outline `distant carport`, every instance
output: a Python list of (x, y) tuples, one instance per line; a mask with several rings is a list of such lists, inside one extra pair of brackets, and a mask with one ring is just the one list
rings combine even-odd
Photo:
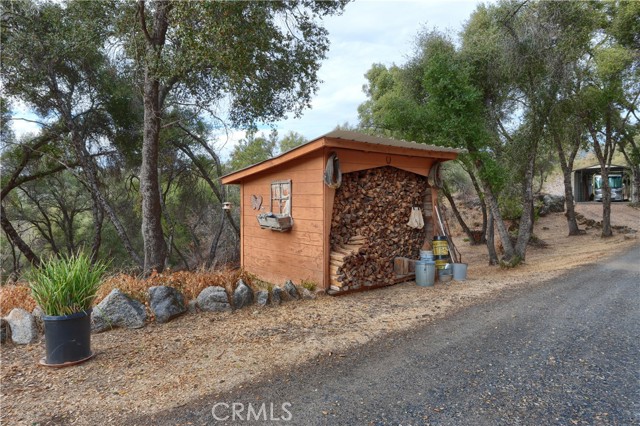
[[(588, 167), (574, 170), (573, 175), (573, 193), (576, 202), (584, 202), (593, 200), (593, 196), (592, 179), (595, 174), (599, 174), (601, 169), (599, 164)], [(611, 165), (608, 169), (609, 173), (620, 173), (629, 172), (628, 167), (617, 165)]]

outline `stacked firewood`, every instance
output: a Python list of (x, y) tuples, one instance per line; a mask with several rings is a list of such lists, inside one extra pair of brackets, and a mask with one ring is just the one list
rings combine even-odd
[[(335, 195), (330, 237), (331, 247), (331, 288), (335, 291), (353, 290), (361, 287), (393, 284), (396, 278), (394, 272), (394, 257), (417, 258), (425, 240), (425, 229), (418, 230), (407, 226), (412, 207), (423, 207), (428, 192), (426, 178), (412, 173), (390, 167), (382, 167), (374, 169), (344, 174), (341, 187), (337, 190)], [(425, 222), (431, 218), (427, 215)]]

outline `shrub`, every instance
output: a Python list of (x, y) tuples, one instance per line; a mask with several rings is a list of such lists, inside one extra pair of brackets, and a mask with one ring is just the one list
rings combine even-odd
[(237, 281), (241, 279), (252, 288), (256, 287), (255, 282), (256, 278), (252, 275), (241, 270), (234, 270), (227, 269), (216, 271), (180, 271), (176, 272), (166, 271), (159, 274), (154, 272), (148, 278), (144, 279), (124, 274), (119, 274), (109, 278), (103, 283), (98, 293), (97, 302), (105, 297), (115, 288), (144, 303), (148, 297), (148, 288), (155, 286), (167, 286), (175, 288), (183, 294), (186, 301), (195, 299), (204, 288), (211, 286), (219, 286), (225, 288), (228, 294), (233, 294)]
[(317, 287), (317, 283), (313, 281), (309, 280), (302, 280), (301, 282), (301, 286), (312, 292), (314, 292), (315, 291)]
[(146, 301), (147, 295), (147, 291), (149, 284), (144, 281), (133, 276), (122, 273), (120, 273), (105, 279), (97, 292), (96, 303), (98, 303), (104, 299), (113, 289), (117, 289), (135, 299), (142, 302)]
[(521, 218), (523, 210), (520, 202), (517, 198), (512, 198), (502, 197), (499, 201), (500, 210), (503, 220), (518, 220)]
[(36, 302), (47, 316), (62, 316), (88, 310), (92, 307), (103, 276), (108, 265), (99, 261), (92, 265), (90, 257), (82, 253), (67, 257), (53, 258), (43, 263), (28, 274), (32, 295)]

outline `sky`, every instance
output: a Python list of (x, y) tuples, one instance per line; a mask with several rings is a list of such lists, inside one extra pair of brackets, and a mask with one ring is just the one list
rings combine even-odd
[(367, 99), (362, 89), (366, 81), (364, 75), (374, 63), (380, 63), (388, 66), (392, 64), (403, 64), (413, 52), (415, 38), (422, 30), (435, 28), (457, 34), (480, 2), (472, 0), (425, 0), (419, 1), (357, 0), (347, 5), (343, 15), (325, 18), (325, 26), (328, 30), (331, 43), (330, 50), (319, 71), (319, 77), (323, 82), (312, 102), (312, 108), (305, 111), (301, 118), (284, 120), (277, 123), (278, 133), (282, 135), (291, 130), (302, 134), (309, 140), (329, 132), (339, 124), (347, 122), (353, 125), (358, 123), (357, 107)]
[[(291, 118), (277, 122), (275, 126), (280, 136), (294, 130), (310, 140), (331, 131), (339, 124), (349, 123), (353, 125), (358, 123), (357, 108), (366, 98), (362, 88), (366, 81), (364, 75), (373, 63), (380, 63), (386, 65), (403, 64), (412, 53), (415, 39), (421, 30), (435, 28), (457, 34), (480, 2), (476, 0), (356, 0), (347, 5), (342, 15), (324, 18), (324, 26), (329, 31), (330, 49), (319, 70), (320, 86), (312, 101), (311, 108), (304, 111), (301, 118)], [(220, 138), (215, 145), (226, 158), (236, 142), (244, 136), (244, 131), (230, 132), (229, 138)], [(37, 129), (35, 124), (24, 121), (13, 121), (13, 128), (18, 136)], [(32, 119), (37, 118), (24, 107), (18, 105), (13, 107), (17, 116)]]

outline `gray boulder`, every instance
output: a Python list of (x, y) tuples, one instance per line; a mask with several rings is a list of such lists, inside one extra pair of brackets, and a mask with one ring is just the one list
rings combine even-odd
[(288, 296), (292, 299), (296, 300), (300, 300), (301, 297), (296, 287), (291, 280), (287, 280), (284, 286), (284, 289)]
[(155, 286), (149, 288), (149, 301), (150, 307), (158, 323), (165, 323), (178, 316), (185, 314), (186, 310), (184, 298), (180, 292), (174, 288), (166, 286)]
[(253, 303), (253, 291), (246, 285), (242, 279), (240, 279), (237, 284), (233, 297), (233, 303), (235, 309), (240, 309)]
[(539, 215), (544, 216), (548, 214), (553, 212), (560, 213), (564, 212), (565, 208), (565, 200), (564, 196), (545, 194), (538, 197), (542, 205), (539, 210)]
[(36, 306), (31, 313), (35, 320), (38, 331), (40, 334), (44, 333), (44, 322), (43, 318), (45, 314), (43, 310), (38, 306)]
[(114, 328), (119, 327), (134, 329), (144, 327), (147, 317), (146, 311), (144, 305), (138, 301), (131, 298), (117, 289), (113, 289), (92, 311), (92, 331), (98, 333)]
[(274, 305), (279, 305), (282, 303), (283, 299), (283, 290), (279, 286), (275, 286), (272, 288), (271, 295), (271, 303)]
[(4, 344), (10, 340), (11, 336), (11, 330), (8, 322), (3, 318), (1, 319), (0, 320), (0, 344)]
[(299, 289), (303, 300), (311, 300), (316, 298), (316, 295), (312, 292), (306, 288), (303, 287)]
[(197, 305), (201, 310), (211, 312), (223, 312), (232, 310), (226, 291), (223, 287), (217, 286), (211, 286), (202, 290), (196, 299)]
[(268, 304), (269, 300), (269, 292), (266, 290), (259, 290), (256, 294), (256, 301), (257, 305), (261, 306), (265, 306)]
[(38, 332), (35, 318), (26, 310), (19, 308), (14, 308), (5, 319), (8, 323), (11, 331), (11, 337), (14, 343), (19, 344), (28, 344), (36, 342), (38, 339)]
[(187, 311), (192, 314), (196, 314), (199, 310), (197, 302), (197, 300), (190, 300), (187, 305)]

